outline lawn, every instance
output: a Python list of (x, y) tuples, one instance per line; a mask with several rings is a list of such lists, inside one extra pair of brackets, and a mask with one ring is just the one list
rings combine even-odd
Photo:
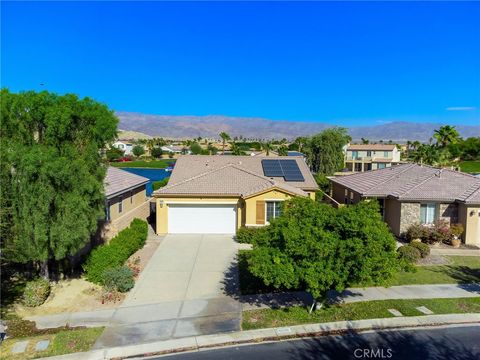
[(480, 173), (480, 161), (464, 161), (459, 164), (461, 169), (461, 171), (469, 173)]
[(129, 168), (151, 168), (162, 169), (166, 168), (169, 164), (175, 163), (175, 159), (159, 159), (161, 160), (143, 161), (139, 160), (139, 161), (117, 162), (111, 162), (110, 165), (115, 167), (124, 168), (124, 167)]
[[(21, 338), (8, 338), (1, 344), (1, 359), (10, 360), (18, 360), (59, 355), (71, 353), (88, 351), (92, 346), (103, 331), (103, 327), (99, 328), (85, 328), (74, 330), (62, 330), (56, 333), (51, 333)], [(29, 340), (26, 351), (24, 354), (11, 354), (10, 351), (15, 342)], [(42, 340), (49, 340), (50, 342), (47, 350), (39, 352), (34, 350), (36, 343)]]
[(245, 311), (243, 314), (242, 329), (245, 330), (298, 325), (300, 324), (330, 322), (346, 320), (353, 320), (394, 317), (387, 309), (397, 309), (405, 316), (420, 316), (424, 314), (417, 310), (416, 307), (425, 306), (436, 314), (459, 313), (476, 313), (480, 312), (480, 298), (456, 298), (454, 299), (429, 299), (407, 300), (390, 300), (361, 302), (327, 306), (310, 314), (309, 315), (307, 307), (295, 307), (276, 309), (268, 309)]
[[(449, 259), (453, 262), (449, 265), (433, 266), (416, 266), (417, 272), (400, 272), (392, 279), (390, 285), (437, 284), (471, 283), (480, 281), (480, 257), (470, 256), (450, 256)], [(247, 260), (249, 250), (243, 250), (239, 252), (238, 258), (240, 289), (242, 295), (258, 294), (278, 291), (282, 290), (269, 287), (264, 285), (261, 279), (257, 278), (248, 271)], [(363, 285), (359, 284), (351, 287), (360, 287)]]
[(471, 283), (480, 281), (480, 257), (470, 256), (450, 256), (449, 259), (452, 260), (452, 264), (448, 265), (434, 266), (416, 266), (417, 272), (401, 272), (396, 275), (392, 281), (391, 285), (431, 284), (440, 284)]

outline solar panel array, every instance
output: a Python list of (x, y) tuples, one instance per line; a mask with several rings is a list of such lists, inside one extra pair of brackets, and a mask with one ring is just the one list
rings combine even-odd
[(285, 181), (304, 181), (304, 178), (297, 164), (296, 160), (277, 160), (263, 159), (262, 164), (264, 175), (268, 177), (283, 177)]

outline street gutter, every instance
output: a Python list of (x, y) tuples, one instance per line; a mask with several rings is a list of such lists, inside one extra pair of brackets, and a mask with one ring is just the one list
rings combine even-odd
[(480, 323), (480, 313), (425, 315), (424, 316), (371, 319), (300, 325), (286, 327), (261, 329), (209, 335), (205, 335), (154, 342), (150, 343), (109, 348), (80, 353), (76, 353), (44, 358), (50, 360), (115, 360), (156, 356), (183, 352), (196, 351), (227, 346), (232, 346), (293, 339), (298, 338), (344, 334), (354, 332), (389, 330), (408, 328), (430, 327), (446, 325), (462, 325)]

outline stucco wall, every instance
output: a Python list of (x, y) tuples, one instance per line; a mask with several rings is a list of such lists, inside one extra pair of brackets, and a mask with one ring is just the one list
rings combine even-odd
[(345, 204), (345, 197), (349, 198), (348, 199), (348, 203), (352, 203), (355, 204), (361, 201), (361, 196), (357, 193), (352, 191), (341, 185), (336, 183), (332, 183), (332, 196), (337, 202), (341, 204)]
[(400, 236), (400, 231), (401, 207), (401, 203), (395, 199), (385, 199), (385, 206), (384, 215), (385, 213), (384, 220), (389, 226), (391, 230), (396, 236)]
[(122, 230), (128, 227), (132, 221), (136, 218), (140, 219), (145, 220), (150, 216), (150, 200), (147, 200), (127, 212), (123, 211), (121, 216), (116, 217), (116, 219), (111, 221), (104, 224), (102, 231), (102, 238), (107, 241), (114, 237), (116, 235)]
[(480, 247), (480, 206), (468, 206), (464, 204), (460, 204), (458, 211), (458, 222), (464, 225), (464, 232), (462, 238), (465, 244)]
[(265, 193), (260, 194), (245, 200), (246, 216), (245, 222), (245, 226), (258, 226), (256, 223), (256, 219), (257, 213), (256, 215), (257, 207), (256, 209), (257, 200), (261, 200), (265, 201), (272, 200), (287, 200), (292, 197), (290, 195), (277, 190), (272, 190)]
[[(118, 219), (127, 213), (141, 205), (145, 202), (147, 198), (146, 193), (146, 189), (145, 185), (137, 188), (126, 192), (121, 195), (108, 200), (107, 199), (110, 213), (110, 221), (114, 221)], [(122, 203), (122, 213), (119, 212), (119, 204), (120, 200)]]

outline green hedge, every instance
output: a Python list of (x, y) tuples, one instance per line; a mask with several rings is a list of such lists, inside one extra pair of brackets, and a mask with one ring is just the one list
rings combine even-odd
[(38, 278), (27, 283), (23, 295), (23, 301), (22, 301), (25, 306), (32, 307), (40, 306), (45, 302), (47, 298), (50, 293), (50, 285), (49, 281), (43, 278)]
[(83, 266), (87, 280), (102, 285), (104, 284), (104, 276), (105, 270), (121, 267), (129, 257), (144, 245), (147, 238), (148, 230), (148, 226), (146, 222), (139, 219), (134, 219), (128, 228), (123, 230), (107, 244), (95, 248), (90, 254), (87, 260)]

